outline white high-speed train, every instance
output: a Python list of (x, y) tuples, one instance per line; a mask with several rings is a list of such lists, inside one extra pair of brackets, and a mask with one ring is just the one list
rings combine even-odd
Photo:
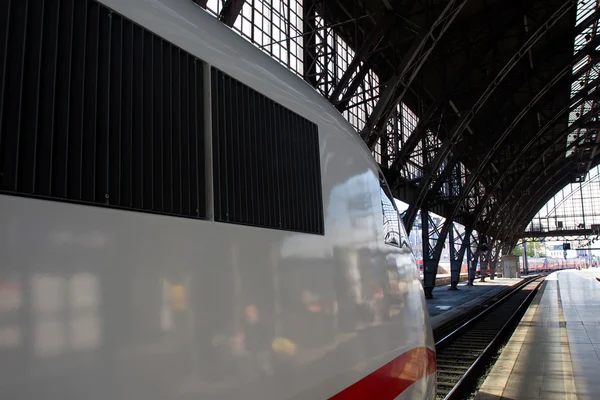
[(351, 126), (335, 108), (299, 78), (189, 0), (19, 0), (0, 3), (0, 255), (0, 396), (4, 399), (360, 399), (434, 399), (437, 361), (419, 272), (393, 200), (376, 162)]

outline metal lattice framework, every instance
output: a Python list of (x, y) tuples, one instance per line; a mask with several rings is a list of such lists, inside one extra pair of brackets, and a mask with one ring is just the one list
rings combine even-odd
[[(598, 0), (494, 0), (483, 2), (460, 0), (425, 2), (413, 0), (334, 1), (312, 0), (193, 0), (309, 83), (342, 112), (366, 142), (384, 172), (396, 198), (410, 205), (402, 217), (408, 232), (421, 213), (425, 286), (430, 287), (445, 240), (453, 241), (451, 259), (456, 262), (466, 253), (475, 264), (480, 257), (478, 247), (462, 245), (483, 234), (495, 245), (487, 256), (492, 266), (500, 250), (509, 251), (539, 208), (568, 183), (581, 181), (598, 162), (599, 127), (599, 48), (598, 23), (600, 14)], [(430, 224), (429, 212), (445, 217), (442, 225)], [(463, 224), (466, 241), (456, 232), (456, 223)]]
[(582, 235), (594, 236), (600, 228), (600, 165), (589, 171), (585, 181), (569, 184), (561, 189), (537, 212), (527, 227), (522, 236), (554, 237), (553, 236), (570, 234), (578, 236)]

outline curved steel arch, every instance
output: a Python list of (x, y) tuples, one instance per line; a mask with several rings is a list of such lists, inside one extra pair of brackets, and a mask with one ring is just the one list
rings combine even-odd
[[(600, 112), (599, 106), (595, 104), (596, 106), (568, 128), (552, 142), (528, 168), (520, 177), (517, 182), (513, 184), (512, 188), (502, 201), (498, 202), (496, 208), (485, 225), (485, 228), (489, 228), (498, 217), (500, 214), (509, 204), (513, 194), (517, 191), (529, 176), (536, 166), (544, 159), (543, 157), (552, 151), (554, 147), (567, 137), (569, 133), (579, 128), (583, 128), (589, 120)], [(566, 150), (575, 147), (583, 137), (579, 138), (564, 149)], [(564, 160), (561, 158), (556, 158), (548, 166), (548, 168)], [(516, 160), (514, 160), (510, 167), (509, 174), (516, 164)], [(598, 78), (595, 82), (593, 87), (589, 87), (588, 89), (595, 88), (598, 84)]]
[[(374, 146), (378, 136), (373, 135), (373, 128), (378, 125), (382, 117), (386, 117), (390, 109), (392, 109), (401, 101), (412, 82), (431, 53), (449, 27), (460, 12), (468, 0), (450, 0), (444, 9), (428, 30), (415, 39), (411, 47), (407, 53), (393, 76), (386, 82), (384, 91), (380, 96), (360, 135), (365, 141), (371, 150)], [(401, 86), (403, 87), (400, 94), (395, 96), (397, 89)]]
[[(567, 162), (557, 168), (557, 170), (544, 181), (544, 184), (540, 185), (534, 194), (520, 208), (505, 217), (511, 217), (512, 222), (507, 223), (505, 218), (503, 222), (505, 225), (501, 231), (509, 234), (514, 233), (514, 227), (520, 227), (523, 222), (521, 218), (524, 213), (528, 213), (533, 208), (537, 207), (533, 215), (553, 196), (568, 183), (571, 178), (570, 172), (576, 172), (567, 170), (571, 167), (577, 166), (575, 160), (568, 160)], [(549, 185), (547, 184), (559, 174), (566, 171), (569, 171), (553, 185)], [(591, 164), (594, 166), (600, 162), (600, 153), (594, 157)], [(541, 199), (532, 203), (532, 202), (541, 191)], [(519, 206), (519, 202), (516, 202), (511, 211), (514, 211), (517, 206)], [(526, 220), (523, 229), (530, 221), (533, 216)], [(551, 196), (547, 197), (547, 193), (552, 190), (554, 190)], [(531, 184), (534, 184), (540, 179), (538, 178)], [(557, 190), (553, 189), (562, 184)]]
[[(498, 211), (495, 217), (497, 219), (499, 218), (499, 223), (504, 223), (506, 218), (517, 212), (516, 208), (520, 205), (523, 197), (519, 197), (513, 201), (508, 200), (504, 203), (503, 210), (505, 207), (509, 207), (509, 210), (501, 215)], [(567, 160), (560, 158), (556, 158), (551, 164), (547, 166), (547, 170), (556, 167), (561, 171), (568, 165), (573, 165), (575, 162), (575, 160)], [(533, 186), (539, 180), (542, 175), (538, 175), (538, 177), (533, 180), (531, 186)], [(533, 197), (540, 189), (539, 185), (534, 195), (530, 197), (530, 202)], [(555, 172), (552, 173), (555, 174)]]
[[(449, 80), (451, 83), (445, 93), (449, 94), (455, 90), (464, 80), (468, 75), (469, 71), (475, 68), (486, 55), (493, 50), (496, 43), (501, 38), (516, 25), (521, 23), (518, 17), (520, 13), (518, 8), (512, 5), (524, 3), (520, 0), (511, 0), (509, 4), (499, 3), (501, 9), (509, 11), (509, 15), (505, 18), (513, 23), (504, 24), (501, 29), (494, 30), (487, 38), (484, 45), (479, 46), (471, 55), (469, 59)], [(450, 100), (449, 96), (445, 96), (436, 101), (427, 111), (425, 115), (421, 116), (417, 125), (407, 140), (403, 145), (389, 169), (401, 171), (404, 166), (418, 144), (423, 139), (427, 132), (427, 129), (432, 119), (441, 108)], [(393, 190), (398, 184), (398, 178), (390, 184)], [(377, 136), (381, 136), (384, 126), (377, 129)]]
[[(544, 205), (561, 190), (567, 185), (570, 184), (568, 177), (564, 177), (551, 188), (547, 191), (543, 198), (533, 207), (531, 207), (522, 220), (520, 225), (517, 225), (517, 231), (523, 231), (529, 223), (534, 217), (542, 206)], [(592, 164), (592, 168), (596, 166), (600, 163), (600, 154), (594, 158)]]
[[(551, 79), (530, 101), (517, 115), (504, 131), (495, 141), (493, 145), (478, 164), (476, 169), (472, 171), (468, 179), (463, 186), (449, 218), (454, 219), (460, 208), (471, 190), (478, 180), (480, 176), (504, 141), (521, 121), (537, 103), (540, 100), (558, 83), (562, 81), (576, 64), (584, 57), (588, 49), (586, 51), (578, 53), (569, 64), (568, 64)], [(438, 192), (446, 177), (456, 165), (459, 159), (459, 156), (454, 156), (444, 169), (439, 179), (435, 183), (430, 191), (430, 195), (434, 195)]]
[[(510, 165), (508, 169), (505, 169), (500, 178), (494, 181), (494, 185), (492, 189), (486, 192), (485, 196), (479, 203), (474, 213), (474, 221), (477, 226), (480, 216), (488, 202), (494, 194), (502, 181), (508, 176), (510, 172), (525, 153), (549, 128), (553, 126), (558, 119), (567, 112), (579, 105), (588, 91), (596, 86), (591, 81), (572, 98), (570, 104), (553, 117), (544, 127), (539, 130), (520, 152)], [(480, 175), (484, 167), (502, 143), (514, 128), (516, 124), (535, 103), (540, 98), (538, 94), (513, 122), (496, 142), (494, 146), (487, 154), (484, 163), (480, 164), (474, 174), (476, 175), (471, 182), (467, 182), (463, 187), (460, 198), (456, 206), (458, 208), (465, 199), (476, 180)], [(599, 38), (595, 38), (577, 53), (569, 65), (576, 65), (584, 57), (594, 50), (600, 42)], [(597, 10), (576, 26), (574, 34), (576, 36), (582, 32), (590, 25), (597, 22), (597, 19), (600, 14), (600, 10)], [(572, 78), (573, 82), (578, 79), (595, 65), (597, 65), (598, 60), (593, 60), (580, 69)], [(444, 171), (430, 192), (437, 193), (448, 174), (448, 171)], [(445, 168), (455, 168), (459, 158), (455, 157)], [(564, 69), (548, 84), (553, 86), (559, 78), (559, 75), (563, 75)], [(486, 231), (488, 224), (478, 227), (481, 231)], [(572, 130), (567, 130), (562, 137), (566, 137)], [(562, 139), (553, 143), (552, 147)]]
[[(519, 218), (521, 218), (524, 213), (529, 211), (531, 207), (535, 207), (535, 205), (540, 203), (535, 201), (532, 205), (532, 200), (538, 195), (543, 199), (541, 204), (545, 204), (546, 194), (556, 185), (562, 184), (561, 188), (568, 183), (570, 177), (568, 173), (564, 174), (557, 182), (559, 183), (552, 185), (547, 184), (561, 174), (563, 174), (574, 166), (573, 162), (568, 162), (558, 167), (551, 175), (547, 176), (543, 184), (538, 186), (536, 191), (532, 195), (525, 203), (518, 208), (520, 202), (516, 201), (509, 214), (505, 215), (501, 222), (502, 226), (497, 236), (511, 240), (516, 233), (514, 228), (519, 226)], [(538, 181), (539, 177), (534, 182), (534, 183)]]
[[(453, 219), (473, 186), (479, 178), (482, 172), (488, 167), (489, 163), (507, 137), (512, 133), (514, 129), (536, 104), (558, 83), (562, 81), (572, 69), (576, 65), (591, 51), (593, 51), (598, 44), (600, 44), (600, 39), (589, 43), (575, 55), (572, 60), (547, 83), (529, 102), (519, 113), (502, 133), (498, 136), (493, 145), (478, 164), (476, 169), (472, 171), (467, 182), (463, 186), (461, 193), (452, 213)], [(437, 193), (443, 182), (440, 178), (431, 190), (432, 193)], [(571, 82), (575, 81), (579, 75), (570, 77)], [(455, 168), (449, 162), (445, 168)], [(443, 176), (448, 173), (442, 172)]]
[(583, 188), (588, 186), (591, 183), (596, 181), (599, 176), (600, 178), (600, 173), (599, 171), (596, 175), (592, 176), (578, 187), (570, 191), (568, 195), (564, 197), (550, 210), (548, 212), (544, 217), (538, 217), (541, 218), (549, 218), (550, 214), (555, 212), (557, 208), (561, 206), (566, 201), (570, 199), (575, 193), (580, 192)]
[[(390, 11), (384, 14), (378, 21), (374, 29), (358, 50), (330, 95), (328, 99), (340, 112), (344, 110), (360, 85), (369, 70), (369, 65), (368, 58), (373, 49), (388, 35), (392, 28), (395, 20), (395, 13)], [(363, 63), (356, 76), (352, 79), (353, 74), (359, 66), (362, 61)], [(351, 79), (353, 81), (347, 86)], [(392, 5), (397, 5), (397, 1)], [(339, 98), (343, 94), (342, 99)]]
[(544, 204), (545, 204), (561, 190), (566, 186), (570, 184), (568, 176), (565, 176), (560, 179), (554, 184), (549, 187), (540, 198), (540, 200), (534, 203), (531, 203), (531, 205), (524, 214), (524, 218), (517, 222), (516, 227), (518, 231), (523, 230), (529, 223), (533, 217), (539, 210)]
[(449, 137), (444, 143), (437, 153), (428, 173), (424, 174), (416, 200), (411, 203), (406, 213), (404, 222), (407, 229), (411, 228), (417, 213), (429, 191), (429, 187), (436, 177), (436, 173), (450, 152), (461, 140), (463, 131), (476, 115), (506, 76), (537, 42), (541, 38), (576, 4), (576, 0), (566, 0), (521, 46), (517, 52), (513, 55), (484, 91), (475, 102), (468, 113), (459, 119), (450, 132)]
[[(556, 114), (541, 128), (538, 131), (520, 151), (510, 164), (496, 180), (491, 190), (487, 192), (484, 198), (477, 207), (474, 213), (474, 220), (479, 222), (479, 218), (488, 202), (494, 194), (506, 177), (510, 175), (514, 168), (529, 149), (534, 144), (564, 115), (576, 109), (584, 100), (584, 95), (591, 89), (596, 87), (598, 80), (595, 80), (581, 90), (574, 96), (569, 104)], [(544, 156), (558, 144), (562, 141), (574, 130), (581, 126), (579, 124), (573, 124), (546, 147), (540, 155)], [(488, 222), (483, 225), (485, 230), (493, 220), (492, 214), (487, 218)], [(594, 64), (589, 63), (588, 67), (582, 69), (589, 70)], [(537, 165), (537, 161), (529, 167), (528, 173), (534, 165)], [(510, 193), (511, 195), (516, 188), (516, 184)], [(497, 208), (502, 205), (501, 202), (496, 204)], [(506, 195), (505, 199), (511, 197)], [(495, 209), (494, 214), (499, 210)]]
[[(489, 149), (484, 158), (477, 166), (477, 169), (471, 173), (467, 181), (463, 186), (458, 199), (454, 204), (451, 213), (447, 217), (446, 222), (450, 221), (450, 223), (445, 223), (441, 231), (441, 236), (444, 238), (451, 225), (451, 221), (453, 221), (460, 210), (462, 204), (467, 197), (471, 190), (478, 180), (479, 176), (499, 147), (503, 141), (520, 121), (539, 100), (558, 82), (562, 80), (577, 62), (577, 58), (566, 66), (547, 83), (521, 111), (514, 119), (509, 126), (497, 140), (493, 147)], [(454, 166), (449, 163), (442, 174), (444, 175), (448, 174)], [(443, 180), (439, 179), (434, 186), (430, 193), (435, 193), (441, 184), (437, 184)], [(458, 161), (455, 156), (452, 158), (454, 163)]]

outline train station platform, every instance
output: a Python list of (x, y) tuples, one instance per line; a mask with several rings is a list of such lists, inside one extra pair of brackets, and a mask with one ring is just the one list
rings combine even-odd
[(427, 299), (429, 313), (431, 324), (434, 329), (455, 318), (461, 314), (467, 312), (482, 303), (492, 298), (504, 290), (521, 282), (523, 278), (495, 278), (493, 281), (488, 278), (483, 282), (476, 278), (473, 286), (467, 286), (466, 282), (459, 283), (458, 290), (449, 290), (450, 285), (446, 285), (436, 286), (433, 292), (433, 299)]
[(600, 275), (600, 268), (579, 271), (569, 270), (552, 273), (548, 276), (537, 294), (476, 395), (474, 400), (524, 399), (600, 399), (600, 283), (597, 279)]
[[(439, 272), (436, 276), (436, 287), (450, 284), (451, 280), (451, 274), (439, 274)], [(459, 282), (467, 281), (468, 277), (468, 273), (461, 273), (459, 278)], [(423, 281), (423, 274), (421, 271), (421, 281)]]

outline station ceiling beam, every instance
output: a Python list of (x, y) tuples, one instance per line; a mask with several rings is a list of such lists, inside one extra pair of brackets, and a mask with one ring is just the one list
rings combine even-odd
[(436, 154), (435, 158), (426, 171), (419, 186), (417, 197), (410, 205), (406, 213), (404, 222), (407, 229), (411, 228), (416, 216), (417, 210), (421, 208), (431, 186), (436, 180), (440, 178), (440, 170), (444, 161), (450, 153), (461, 142), (463, 132), (467, 126), (474, 118), (502, 81), (514, 67), (543, 36), (565, 15), (576, 5), (576, 0), (567, 0), (534, 32), (527, 39), (494, 78), (472, 106), (469, 112), (463, 115), (456, 123), (441, 147)]
[[(454, 220), (461, 208), (470, 191), (479, 179), (481, 173), (488, 168), (491, 159), (507, 137), (511, 134), (514, 129), (530, 110), (557, 84), (563, 81), (565, 77), (569, 78), (569, 83), (574, 79), (568, 76), (574, 66), (584, 58), (589, 52), (589, 50), (595, 48), (599, 43), (591, 43), (574, 56), (572, 61), (565, 66), (548, 81), (519, 113), (515, 116), (513, 120), (495, 140), (493, 146), (489, 148), (482, 159), (480, 159), (476, 169), (472, 171), (466, 182), (463, 186), (460, 194), (455, 202), (451, 214), (447, 216), (448, 220)], [(459, 160), (454, 156), (452, 161), (446, 165), (441, 175), (446, 176)], [(440, 178), (434, 185), (431, 193), (437, 193), (442, 181)], [(442, 235), (446, 232), (442, 228)]]
[(233, 26), (243, 7), (245, 0), (226, 0), (220, 13), (218, 18), (226, 25), (230, 27)]
[[(393, 26), (397, 20), (396, 16), (392, 9), (391, 11), (381, 15), (373, 30), (357, 52), (330, 95), (328, 100), (340, 111), (344, 111), (360, 85), (370, 68), (369, 57), (386, 37), (392, 28), (398, 28)], [(352, 78), (358, 67), (359, 69), (353, 79)], [(391, 3), (390, 7), (395, 7)]]
[[(405, 166), (414, 150), (424, 137), (431, 124), (433, 119), (451, 100), (451, 94), (457, 90), (468, 77), (470, 72), (478, 66), (482, 59), (492, 51), (493, 51), (498, 41), (517, 25), (520, 24), (520, 17), (523, 11), (516, 5), (527, 6), (528, 2), (523, 2), (520, 0), (514, 0), (506, 4), (502, 4), (502, 9), (491, 9), (492, 15), (499, 13), (506, 12), (506, 18), (503, 18), (508, 22), (492, 30), (487, 36), (483, 45), (477, 47), (471, 52), (468, 61), (448, 80), (451, 82), (447, 89), (444, 91), (445, 95), (438, 98), (436, 102), (421, 116), (417, 125), (407, 140), (403, 145), (390, 167), (391, 170), (401, 171)], [(401, 174), (391, 183), (392, 188), (396, 188), (400, 184)], [(383, 133), (384, 126), (382, 125), (377, 128), (376, 136), (381, 136)]]
[[(541, 174), (532, 182), (532, 186), (537, 188), (533, 194), (522, 204), (515, 208), (511, 214), (507, 215), (502, 221), (503, 226), (500, 232), (500, 237), (508, 237), (515, 238), (522, 232), (538, 210), (560, 190), (573, 181), (573, 174), (576, 170), (576, 162), (568, 161), (557, 165), (553, 172), (546, 174)], [(600, 153), (594, 157), (593, 164), (594, 166), (600, 163)]]
[[(583, 115), (573, 124), (553, 141), (542, 151), (536, 154), (536, 158), (529, 165), (526, 171), (519, 172), (520, 178), (513, 184), (509, 192), (497, 205), (496, 210), (492, 212), (485, 228), (489, 229), (496, 220), (501, 217), (502, 213), (506, 207), (510, 207), (507, 213), (510, 215), (520, 202), (521, 197), (513, 197), (513, 194), (518, 192), (526, 183), (528, 187), (533, 187), (532, 179), (536, 176), (540, 176), (540, 172), (536, 167), (543, 163), (546, 156), (550, 156), (556, 145), (565, 140), (570, 133), (578, 129), (585, 127), (589, 120), (598, 116), (599, 110), (596, 104), (593, 108)], [(570, 161), (564, 159), (564, 154), (555, 154), (554, 157), (550, 157), (552, 161), (545, 167), (546, 171), (555, 165)], [(598, 86), (599, 82), (597, 79), (585, 88), (585, 92)], [(513, 173), (518, 160), (514, 160), (507, 172), (507, 175)], [(582, 138), (571, 143), (566, 149), (560, 149), (563, 151), (576, 147)], [(546, 126), (539, 131), (545, 130)]]
[(378, 140), (374, 132), (374, 127), (383, 122), (384, 126), (390, 112), (401, 102), (406, 92), (433, 50), (464, 6), (468, 0), (449, 0), (446, 6), (427, 31), (422, 33), (415, 38), (412, 45), (405, 55), (393, 76), (385, 83), (384, 88), (360, 135), (371, 149)]
[[(572, 98), (570, 103), (557, 113), (541, 128), (537, 131), (513, 159), (507, 168), (504, 168), (502, 173), (495, 181), (494, 185), (487, 193), (474, 212), (474, 217), (475, 221), (479, 221), (484, 208), (488, 203), (493, 195), (497, 194), (497, 191), (501, 186), (505, 179), (513, 173), (517, 165), (532, 147), (545, 134), (552, 128), (553, 128), (558, 120), (577, 108), (586, 97), (586, 95), (590, 90), (595, 89), (596, 85), (592, 83), (581, 90)], [(541, 160), (547, 153), (556, 147), (559, 143), (563, 142), (570, 133), (577, 129), (584, 127), (584, 123), (591, 118), (594, 114), (587, 114), (587, 115), (555, 138), (542, 152), (538, 154), (537, 160)], [(477, 227), (481, 229), (485, 230), (489, 227), (495, 216), (496, 210), (491, 215), (491, 219)], [(506, 199), (510, 198), (518, 186), (519, 181), (505, 198)], [(534, 161), (527, 173), (531, 171), (538, 163)], [(497, 208), (501, 207), (503, 203), (496, 203)], [(592, 67), (591, 63), (588, 68)]]

